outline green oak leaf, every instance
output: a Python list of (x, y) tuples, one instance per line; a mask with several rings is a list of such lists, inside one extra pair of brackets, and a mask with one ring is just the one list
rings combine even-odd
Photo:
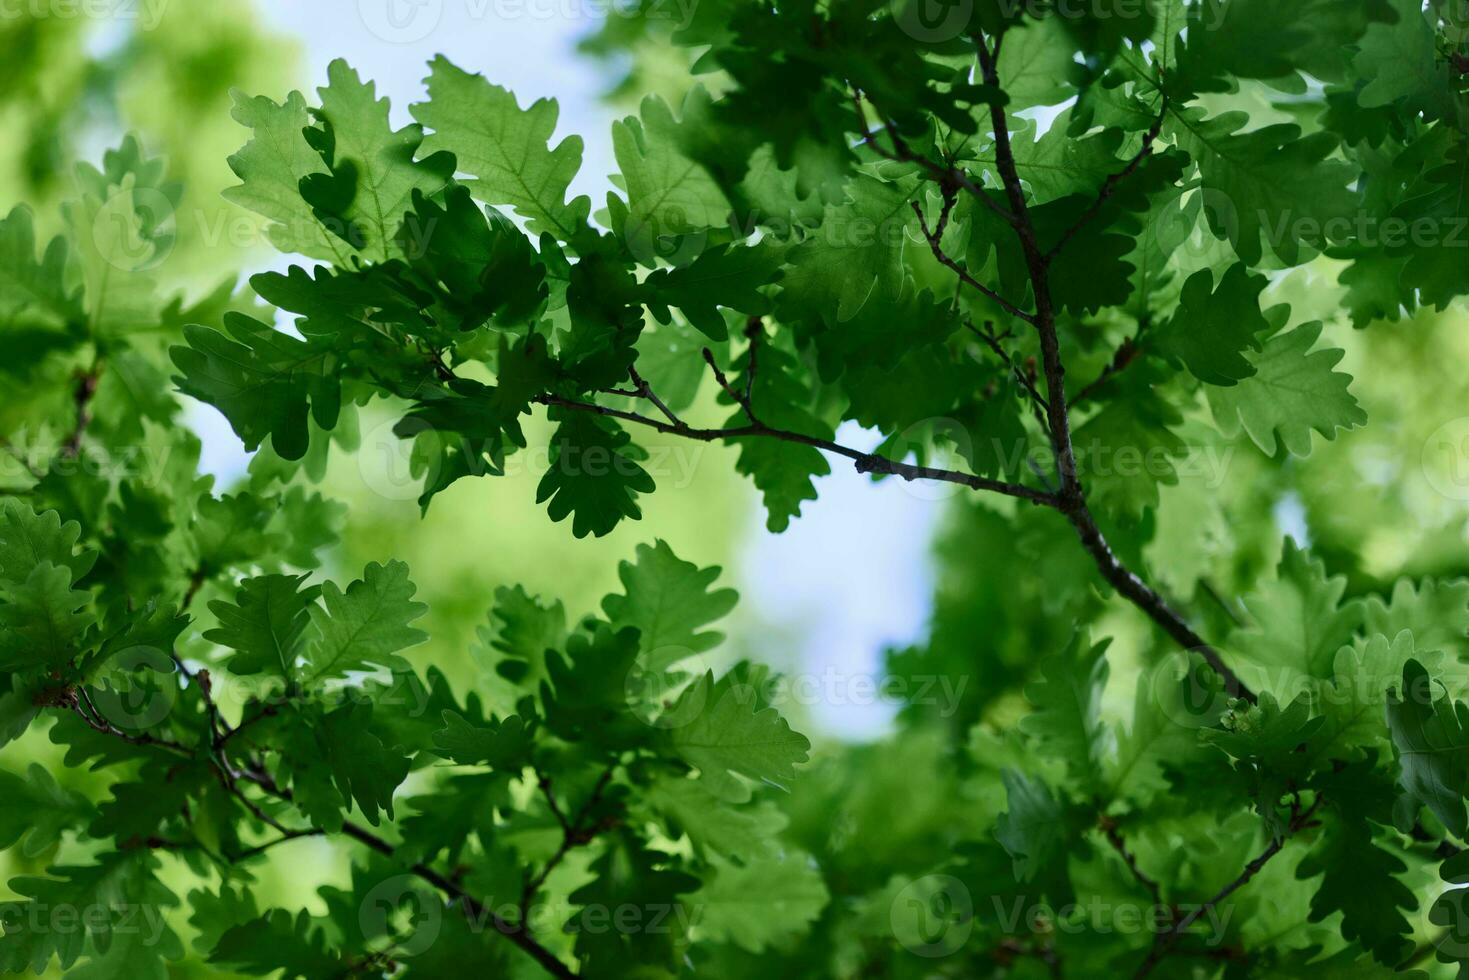
[(304, 457), (308, 445), (307, 413), (321, 429), (330, 430), (337, 424), (341, 395), (335, 368), (335, 354), (324, 344), (302, 341), (241, 313), (228, 313), (223, 320), (227, 334), (199, 325), (189, 325), (183, 332), (188, 346), (175, 346), (169, 351), (180, 374), (173, 379), (182, 392), (217, 407), (226, 417), (249, 451), (254, 451), (268, 436), (276, 453), (288, 461)]
[(796, 855), (787, 854), (782, 857), (751, 860), (743, 864), (735, 864), (716, 858), (711, 860), (717, 874), (687, 899), (689, 904), (703, 910), (699, 923), (700, 934), (716, 942), (732, 943), (752, 953), (759, 954), (771, 947), (790, 946), (818, 918), (830, 899), (830, 894), (818, 871)]
[(1184, 284), (1178, 309), (1168, 323), (1161, 327), (1155, 342), (1164, 354), (1183, 363), (1194, 376), (1211, 385), (1228, 386), (1255, 375), (1259, 368), (1245, 356), (1245, 351), (1261, 351), (1259, 335), (1270, 327), (1260, 308), (1259, 298), (1266, 285), (1265, 277), (1251, 274), (1243, 262), (1232, 266), (1220, 277), (1216, 286), (1213, 274), (1207, 269), (1194, 273)]
[(811, 742), (797, 731), (772, 707), (760, 707), (753, 691), (729, 674), (716, 683), (711, 671), (699, 677), (667, 711), (669, 748), (699, 770), (712, 791), (724, 799), (737, 803), (749, 798), (750, 788), (736, 779), (736, 774), (782, 787), (795, 777), (795, 766), (806, 761)]
[(600, 537), (610, 533), (624, 518), (640, 519), (639, 494), (652, 493), (656, 484), (639, 461), (646, 457), (626, 433), (612, 421), (588, 413), (569, 410), (563, 413), (550, 447), (549, 465), (537, 488), (536, 501), (546, 503), (551, 521), (560, 521), (572, 515), (572, 534), (579, 539), (590, 534)]
[(367, 564), (362, 578), (351, 583), (345, 591), (329, 581), (321, 589), (322, 604), (309, 606), (312, 634), (305, 651), (304, 680), (309, 683), (372, 667), (406, 668), (406, 663), (397, 653), (427, 640), (428, 634), (410, 624), (427, 612), (427, 605), (412, 600), (417, 588), (409, 579), (408, 565), (400, 561)]
[(1215, 418), (1227, 435), (1237, 434), (1242, 428), (1262, 451), (1274, 455), (1279, 444), (1292, 455), (1304, 456), (1310, 453), (1312, 429), (1331, 441), (1339, 428), (1350, 429), (1364, 424), (1368, 418), (1349, 389), (1352, 376), (1332, 370), (1344, 354), (1339, 349), (1327, 348), (1311, 352), (1323, 329), (1319, 323), (1308, 323), (1269, 339), (1253, 361), (1254, 373), (1232, 387), (1208, 387), (1206, 391)]
[(310, 611), (320, 590), (317, 586), (303, 587), (307, 575), (269, 574), (243, 579), (232, 601), (214, 600), (208, 605), (219, 625), (204, 633), (204, 638), (236, 651), (226, 664), (233, 673), (245, 675), (272, 672), (289, 681), (294, 678), (307, 626), (311, 620)]
[(702, 568), (678, 558), (666, 542), (658, 539), (653, 546), (639, 545), (636, 551), (636, 563), (620, 562), (617, 572), (625, 593), (604, 597), (601, 607), (615, 628), (632, 627), (639, 629), (640, 661), (646, 670), (663, 671), (685, 658), (719, 645), (724, 635), (714, 631), (701, 631), (702, 627), (728, 614), (738, 601), (738, 594), (732, 589), (709, 590), (722, 571), (718, 566)]
[(418, 122), (432, 131), (424, 138), (421, 153), (430, 154), (447, 151), (455, 155), (458, 168), (475, 179), (466, 183), (476, 198), (488, 204), (510, 206), (528, 220), (532, 233), (548, 232), (569, 244), (584, 235), (591, 202), (585, 196), (566, 201), (567, 191), (581, 164), (583, 145), (581, 137), (569, 136), (552, 149), (548, 142), (556, 126), (558, 109), (556, 101), (541, 98), (522, 111), (512, 93), (487, 81), (483, 76), (463, 71), (441, 56), (431, 61), (427, 101), (410, 106), (410, 112)]
[(1387, 693), (1387, 722), (1400, 764), (1399, 782), (1404, 795), (1402, 802), (1411, 820), (1420, 806), (1427, 806), (1450, 831), (1463, 838), (1466, 826), (1464, 797), (1469, 790), (1469, 707), (1446, 696), (1436, 698), (1432, 680), (1420, 661), (1410, 660), (1404, 664), (1400, 686)]

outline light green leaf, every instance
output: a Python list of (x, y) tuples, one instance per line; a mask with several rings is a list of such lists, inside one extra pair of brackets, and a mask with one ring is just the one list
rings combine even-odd
[(409, 107), (414, 119), (433, 131), (425, 137), (420, 153), (427, 154), (450, 150), (457, 158), (458, 169), (476, 178), (467, 184), (476, 198), (488, 204), (510, 206), (528, 220), (532, 233), (549, 232), (563, 242), (571, 242), (586, 231), (591, 202), (585, 195), (566, 202), (569, 185), (580, 168), (583, 142), (579, 136), (569, 136), (552, 149), (548, 144), (557, 122), (558, 108), (555, 101), (541, 98), (522, 111), (512, 93), (487, 81), (482, 75), (465, 72), (440, 55), (431, 64), (431, 73), (427, 81), (429, 100)]
[(806, 737), (792, 730), (784, 718), (772, 707), (759, 708), (755, 692), (728, 676), (716, 684), (711, 671), (700, 678), (668, 709), (667, 718), (679, 722), (667, 735), (672, 751), (700, 770), (712, 791), (727, 800), (740, 802), (749, 798), (749, 789), (734, 778), (736, 774), (782, 786), (795, 777), (795, 765), (806, 761), (810, 743)]
[(50, 510), (38, 514), (27, 504), (15, 498), (0, 500), (0, 588), (25, 582), (38, 565), (45, 563), (69, 568), (72, 582), (82, 579), (94, 565), (98, 553), (90, 551), (74, 552), (82, 530), (76, 521), (62, 522), (58, 511)]
[(1334, 439), (1337, 428), (1350, 429), (1365, 423), (1367, 416), (1349, 390), (1352, 376), (1332, 370), (1344, 354), (1339, 349), (1327, 348), (1308, 354), (1323, 330), (1319, 323), (1308, 323), (1270, 339), (1252, 360), (1256, 372), (1233, 387), (1210, 387), (1205, 389), (1216, 420), (1226, 435), (1236, 435), (1241, 426), (1261, 450), (1274, 456), (1278, 440), (1292, 455), (1303, 456), (1310, 454), (1312, 428), (1329, 440)]
[(698, 853), (712, 852), (719, 855), (747, 861), (776, 853), (781, 832), (790, 821), (771, 801), (761, 801), (742, 807), (731, 805), (712, 792), (698, 779), (659, 777), (647, 790), (646, 799), (649, 806), (687, 835)]
[(408, 663), (396, 654), (425, 641), (429, 635), (409, 624), (427, 612), (427, 606), (412, 599), (417, 587), (409, 580), (409, 567), (401, 561), (391, 561), (385, 566), (375, 562), (366, 565), (363, 578), (351, 583), (345, 592), (329, 581), (322, 586), (322, 606), (313, 605), (309, 611), (314, 632), (306, 651), (305, 677), (308, 683), (337, 677), (370, 667), (406, 668)]
[(232, 116), (238, 123), (252, 130), (253, 138), (227, 162), (242, 183), (224, 190), (225, 199), (264, 216), (271, 222), (266, 232), (278, 251), (345, 264), (351, 246), (325, 228), (301, 194), (300, 183), (304, 178), (329, 172), (319, 153), (308, 143), (303, 133), (312, 123), (304, 97), (293, 90), (280, 105), (263, 96), (249, 96), (237, 91)]
[(819, 871), (799, 854), (789, 854), (777, 859), (764, 859), (737, 865), (713, 858), (717, 874), (686, 900), (691, 907), (704, 910), (697, 926), (699, 933), (715, 942), (730, 942), (756, 955), (771, 947), (788, 947), (805, 934), (827, 904), (829, 893)]
[(322, 152), (331, 174), (315, 173), (301, 179), (300, 195), (314, 205), (317, 216), (328, 216), (329, 227), (358, 251), (377, 260), (386, 260), (398, 251), (395, 240), (411, 205), (415, 190), (429, 196), (443, 190), (453, 175), (453, 157), (448, 154), (429, 154), (415, 161), (423, 136), (416, 124), (393, 132), (389, 119), (389, 100), (376, 98), (374, 82), (363, 83), (346, 61), (337, 58), (328, 67), (329, 85), (318, 90), (322, 106), (314, 113), (325, 125), (330, 153)]
[(71, 589), (71, 570), (45, 561), (35, 566), (24, 582), (12, 586), (8, 591), (8, 602), (0, 605), (0, 670), (26, 670), (40, 668), (61, 668), (80, 653), (82, 638), (96, 618), (86, 609), (92, 598), (89, 593)]
[(628, 117), (612, 126), (613, 146), (629, 201), (625, 227), (616, 229), (640, 262), (651, 267), (672, 246), (676, 251), (682, 247), (669, 241), (725, 225), (732, 208), (721, 189), (705, 168), (684, 155), (679, 149), (677, 124), (670, 109), (659, 97), (649, 95), (641, 104), (639, 117)]
[(631, 626), (639, 630), (640, 659), (645, 670), (662, 671), (689, 656), (708, 650), (722, 642), (723, 634), (713, 631), (699, 632), (702, 627), (726, 615), (738, 601), (738, 593), (731, 589), (709, 590), (722, 571), (716, 566), (702, 569), (677, 557), (667, 543), (659, 539), (653, 546), (639, 545), (636, 551), (637, 563), (620, 562), (618, 572), (625, 594), (605, 596), (601, 606), (615, 628)]
[(301, 588), (308, 576), (270, 574), (243, 579), (233, 601), (215, 600), (208, 605), (220, 625), (204, 633), (204, 638), (237, 651), (225, 664), (233, 673), (247, 675), (270, 671), (289, 681), (293, 677), (305, 630), (311, 619), (309, 612), (319, 591), (318, 587)]
[(1244, 600), (1252, 624), (1232, 633), (1225, 648), (1238, 662), (1236, 669), (1244, 682), (1256, 692), (1269, 691), (1284, 701), (1303, 690), (1311, 690), (1316, 681), (1330, 678), (1338, 649), (1349, 643), (1362, 618), (1361, 604), (1340, 602), (1347, 586), (1344, 577), (1328, 577), (1323, 563), (1287, 539), (1275, 579)]
[(834, 316), (839, 323), (852, 320), (869, 301), (896, 303), (902, 294), (906, 274), (902, 259), (908, 241), (907, 226), (916, 221), (909, 203), (916, 196), (917, 178), (907, 178), (889, 183), (861, 173), (847, 186), (848, 202), (827, 206), (820, 233), (813, 235), (789, 253), (790, 270), (783, 281), (781, 305), (811, 316)]

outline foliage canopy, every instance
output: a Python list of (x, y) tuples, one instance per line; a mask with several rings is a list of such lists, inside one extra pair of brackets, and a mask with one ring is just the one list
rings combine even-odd
[[(43, 244), (24, 204), (0, 221), (0, 331), (8, 480), (0, 504), (0, 745), (48, 738), (67, 768), (0, 769), (0, 843), (42, 866), (10, 881), (0, 970), (163, 979), (178, 969), (283, 976), (825, 976), (1384, 976), (1469, 962), (1463, 893), (1469, 765), (1469, 588), (1463, 539), (1396, 560), (1362, 541), (1383, 517), (1408, 534), (1409, 508), (1360, 504), (1317, 463), (1341, 434), (1369, 423), (1345, 349), (1372, 342), (1384, 377), (1414, 374), (1409, 327), (1469, 293), (1469, 105), (1461, 7), (1393, 0), (1034, 3), (915, 3), (701, 0), (685, 24), (624, 18), (587, 44), (594, 52), (665, 45), (706, 80), (671, 103), (654, 94), (612, 129), (619, 174), (603, 202), (572, 194), (583, 143), (556, 135), (557, 109), (436, 58), (410, 125), (393, 130), (386, 99), (341, 60), (313, 96), (236, 95), (233, 118), (248, 131), (225, 198), (264, 217), (270, 243), (297, 263), (193, 299), (158, 277), (183, 190), (133, 137), (78, 173), (55, 240)], [(408, 565), (392, 554), (345, 571), (329, 565), (344, 509), (317, 488), (328, 458), (355, 450), (360, 410), (391, 405), (426, 511), (459, 480), (501, 477), (518, 454), (541, 461), (536, 499), (577, 538), (605, 535), (660, 503), (649, 438), (732, 444), (776, 532), (796, 521), (833, 465), (964, 494), (940, 551), (944, 577), (927, 643), (888, 654), (887, 674), (909, 693), (892, 738), (873, 745), (812, 747), (767, 667), (709, 658), (737, 596), (663, 540), (639, 548), (596, 610), (503, 588), (493, 598), (474, 684), (456, 684), (421, 654), (425, 611)], [(257, 901), (259, 871), (308, 836), (356, 847), (350, 878), (287, 910)], [(221, 493), (204, 477), (175, 392), (219, 409), (253, 457), (248, 477)], [(1271, 509), (1286, 498), (1309, 510), (1310, 544), (1279, 539)], [(72, 770), (105, 773), (107, 797), (73, 787)], [(838, 430), (881, 433), (871, 449), (839, 441)]]

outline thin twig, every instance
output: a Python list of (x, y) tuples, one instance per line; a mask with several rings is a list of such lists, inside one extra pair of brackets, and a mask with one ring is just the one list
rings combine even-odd
[(1415, 967), (1433, 957), (1441, 945), (1450, 938), (1453, 933), (1453, 927), (1449, 927), (1440, 931), (1436, 937), (1425, 941), (1421, 944), (1402, 962), (1395, 967), (1398, 972), (1406, 971), (1410, 968)]
[(209, 577), (206, 569), (201, 565), (191, 573), (189, 583), (180, 605), (180, 612), (186, 611), (190, 606)]
[(1244, 625), (1242, 618), (1223, 598), (1207, 578), (1199, 578), (1198, 583), (1203, 592), (1214, 601), (1230, 620), (1234, 626), (1239, 627)]
[(276, 715), (278, 711), (274, 705), (266, 705), (263, 709), (247, 719), (243, 719), (240, 723), (232, 728), (227, 727), (226, 731), (215, 739), (214, 748), (216, 752), (222, 750), (229, 742), (243, 731), (259, 722), (265, 718)]
[[(858, 450), (827, 440), (758, 423), (722, 429), (697, 428), (686, 425), (676, 425), (636, 413), (587, 402), (581, 402), (554, 395), (538, 395), (533, 400), (540, 404), (596, 414), (648, 427), (660, 432), (707, 442), (754, 437), (764, 437), (805, 445), (852, 460), (857, 472), (899, 476), (907, 481), (928, 480), (951, 483), (1022, 499), (1040, 505), (1056, 507), (1056, 499), (1052, 494), (1019, 484), (985, 478), (962, 472), (909, 464)], [(733, 398), (735, 392), (727, 388)]]
[(288, 831), (273, 839), (262, 844), (254, 846), (233, 855), (235, 860), (243, 860), (269, 850), (278, 845), (293, 840), (309, 837), (325, 836), (325, 831), (319, 828), (307, 828), (294, 831)]
[[(458, 884), (423, 863), (416, 863), (408, 870), (460, 903), (464, 911), (480, 922), (485, 922), (529, 955), (557, 980), (574, 980), (576, 974), (557, 957), (533, 938), (522, 924), (508, 922), (468, 893)], [(263, 822), (282, 833), (303, 836), (312, 831), (325, 834), (321, 828), (288, 829), (267, 815), (238, 788), (237, 781), (250, 781), (275, 798), (294, 805), (294, 798), (290, 791), (281, 787), (263, 770), (234, 771), (216, 760), (216, 769), (223, 785)], [(396, 848), (387, 841), (350, 821), (344, 821), (341, 832), (387, 857), (396, 857)], [(152, 745), (178, 752), (192, 759), (196, 754), (185, 746), (145, 736), (133, 737), (109, 727), (100, 729), (108, 734), (136, 744)], [(96, 726), (81, 710), (74, 697), (68, 705), (91, 725)]]
[(1160, 886), (1157, 881), (1146, 874), (1139, 866), (1135, 855), (1128, 849), (1115, 820), (1103, 813), (1099, 813), (1099, 825), (1110, 845), (1117, 851), (1133, 876), (1149, 893), (1156, 905), (1163, 905)]
[(103, 365), (100, 358), (94, 361), (90, 369), (78, 376), (74, 396), (76, 418), (73, 430), (63, 445), (61, 451), (62, 458), (74, 458), (79, 455), (81, 444), (92, 419), (91, 402), (96, 393)]
[[(465, 913), (477, 922), (488, 922), (493, 929), (526, 952), (552, 976), (560, 980), (573, 980), (577, 976), (558, 958), (534, 939), (523, 924), (512, 923), (502, 918), (467, 892), (457, 883), (422, 863), (416, 863), (409, 869), (412, 874), (426, 881), (459, 902)], [(396, 850), (392, 844), (351, 821), (344, 821), (342, 829), (343, 833), (383, 855), (394, 858)]]
[(216, 771), (223, 787), (243, 804), (256, 819), (283, 834), (288, 834), (294, 832), (263, 811), (260, 806), (246, 796), (237, 784), (237, 779), (244, 778), (243, 774), (235, 772), (222, 764), (217, 764)]
[[(1022, 310), (1006, 299), (997, 292), (974, 278), (942, 249), (940, 242), (942, 231), (941, 227), (936, 231), (929, 231), (920, 203), (914, 200), (911, 205), (918, 218), (922, 232), (935, 258), (956, 274), (963, 283), (980, 292), (992, 300), (1008, 313), (1027, 322), (1035, 323), (1036, 315)], [(941, 215), (941, 221), (946, 221), (948, 211), (953, 202), (946, 198), (944, 211)]]
[[(1017, 381), (1028, 394), (1037, 408), (1044, 412), (1049, 412), (1049, 405), (1046, 399), (1037, 389), (1031, 376), (1024, 372), (1002, 345), (1000, 336), (996, 334), (991, 321), (985, 321), (985, 330), (979, 330), (971, 321), (966, 321), (965, 326), (985, 343), (1010, 369)], [(1042, 414), (1040, 418), (1043, 429), (1048, 427)]]
[(182, 676), (188, 681), (198, 687), (206, 707), (206, 712), (212, 737), (216, 746), (222, 741), (228, 730), (228, 725), (224, 724), (212, 696), (212, 683), (208, 670), (202, 669), (196, 674), (189, 670), (180, 656), (175, 652), (170, 652), (171, 659)]
[(894, 146), (893, 150), (887, 150), (878, 142), (876, 133), (867, 129), (860, 91), (849, 82), (849, 89), (862, 136), (862, 143), (878, 155), (890, 161), (914, 163), (927, 172), (943, 186), (953, 186), (961, 188), (978, 199), (1008, 223), (1013, 224), (1016, 217), (995, 203), (985, 189), (976, 183), (961, 169), (953, 165), (943, 166), (912, 152), (890, 121), (883, 120), (883, 131), (887, 133)]
[(752, 411), (748, 399), (737, 393), (716, 361), (712, 350), (705, 346), (702, 350), (702, 356), (710, 368), (717, 382), (725, 392), (744, 412), (753, 425), (759, 424)]
[(1120, 183), (1137, 170), (1151, 153), (1167, 113), (1168, 105), (1166, 90), (1162, 94), (1159, 114), (1150, 128), (1143, 136), (1141, 147), (1121, 170), (1110, 175), (1105, 179), (1093, 202), (1077, 221), (1064, 232), (1060, 238), (1044, 256), (1044, 262), (1049, 265), (1069, 242), (1092, 220), (1098, 215)]
[(600, 801), (618, 764), (612, 763), (602, 774), (588, 799), (579, 810), (575, 818), (569, 821), (560, 809), (552, 792), (550, 778), (538, 775), (538, 785), (546, 799), (553, 815), (562, 828), (563, 835), (561, 843), (557, 850), (538, 873), (527, 880), (523, 888), (520, 905), (520, 919), (523, 926), (527, 925), (529, 908), (536, 894), (551, 874), (572, 850), (590, 843), (604, 827), (590, 827), (584, 826), (592, 810)]
[(672, 423), (676, 425), (683, 425), (682, 421), (657, 394), (653, 391), (649, 382), (640, 375), (635, 366), (629, 366), (629, 374), (637, 389), (636, 394), (648, 400)]
[(538, 787), (546, 800), (549, 809), (565, 835), (571, 832), (571, 824), (561, 810), (552, 790), (551, 782), (548, 777), (540, 776), (538, 780)]
[[(511, 941), (534, 959), (550, 974), (560, 980), (573, 980), (577, 976), (558, 958), (534, 939), (524, 925), (507, 921), (467, 892), (458, 883), (420, 862), (410, 866), (409, 871), (459, 902), (464, 912), (478, 922), (487, 922), (497, 932)], [(343, 821), (342, 833), (384, 856), (396, 857), (396, 848), (388, 841), (351, 821)], [(288, 802), (294, 802), (289, 790), (279, 787), (270, 776), (262, 771), (246, 771), (237, 775), (254, 783), (271, 795)]]
[(1210, 898), (1179, 919), (1169, 931), (1159, 933), (1147, 958), (1134, 974), (1134, 980), (1143, 980), (1171, 950), (1173, 945), (1201, 916), (1209, 913), (1228, 897), (1255, 877), (1295, 833), (1313, 824), (1311, 818), (1324, 800), (1319, 795), (1309, 808), (1301, 811), (1298, 798), (1292, 805), (1292, 817), (1284, 833), (1272, 839), (1268, 846), (1245, 866), (1242, 872)]
[[(134, 735), (124, 732), (113, 725), (98, 711), (85, 690), (79, 687), (67, 703), (54, 705), (60, 707), (68, 707), (90, 727), (101, 733), (118, 738), (135, 745), (156, 748), (177, 753), (192, 759), (195, 753), (184, 746), (144, 733)], [(95, 712), (96, 716), (89, 715), (82, 707), (83, 702)]]
[(1140, 351), (1137, 341), (1145, 329), (1146, 321), (1140, 324), (1137, 336), (1124, 339), (1118, 347), (1111, 360), (1095, 379), (1083, 387), (1072, 399), (1072, 404), (1081, 404), (1092, 399), (1109, 381), (1135, 361)]
[(753, 408), (753, 393), (755, 380), (758, 367), (758, 358), (760, 342), (764, 335), (763, 320), (757, 316), (752, 316), (747, 321), (745, 333), (748, 343), (749, 362), (746, 378), (744, 395), (746, 404)]

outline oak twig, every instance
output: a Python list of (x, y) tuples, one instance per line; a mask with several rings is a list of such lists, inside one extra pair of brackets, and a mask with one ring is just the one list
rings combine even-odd
[(919, 221), (922, 232), (935, 258), (957, 275), (961, 282), (988, 297), (1009, 314), (1030, 323), (1035, 323), (1035, 315), (1022, 310), (995, 291), (972, 276), (943, 250), (940, 243), (943, 231), (943, 224), (947, 222), (953, 199), (946, 196), (939, 224), (934, 231), (930, 231), (919, 202), (909, 202)]
[[(1050, 253), (1042, 251), (1027, 206), (1024, 189), (1013, 154), (1004, 106), (992, 102), (989, 107), (996, 163), (1004, 189), (1017, 220), (1014, 227), (1021, 246), (1036, 306), (1033, 322), (1040, 340), (1042, 369), (1048, 397), (1047, 414), (1060, 485), (1056, 495), (1060, 511), (1067, 517), (1104, 579), (1159, 626), (1180, 645), (1199, 654), (1224, 679), (1231, 693), (1253, 703), (1254, 695), (1214, 649), (1156, 591), (1122, 563), (1111, 548), (1088, 508), (1073, 445), (1065, 385), (1065, 369), (1061, 356), (1049, 278)], [(984, 82), (999, 86), (995, 56), (982, 38), (977, 38), (976, 49)]]
[(676, 425), (646, 416), (589, 402), (581, 402), (553, 395), (539, 395), (534, 399), (537, 403), (597, 414), (648, 427), (664, 433), (707, 442), (754, 437), (772, 438), (805, 445), (852, 460), (858, 472), (899, 476), (906, 480), (931, 480), (951, 483), (1022, 499), (1039, 505), (1056, 507), (1054, 495), (1019, 484), (979, 477), (968, 473), (905, 463), (862, 451), (831, 441), (758, 423), (721, 429), (693, 427), (685, 424)]
[(1068, 228), (1044, 256), (1044, 261), (1049, 265), (1068, 243), (1092, 220), (1098, 215), (1122, 181), (1136, 171), (1151, 153), (1167, 114), (1168, 104), (1166, 91), (1160, 89), (1161, 99), (1159, 113), (1149, 130), (1143, 135), (1141, 147), (1122, 169), (1108, 176), (1104, 181), (1093, 202), (1077, 221)]

